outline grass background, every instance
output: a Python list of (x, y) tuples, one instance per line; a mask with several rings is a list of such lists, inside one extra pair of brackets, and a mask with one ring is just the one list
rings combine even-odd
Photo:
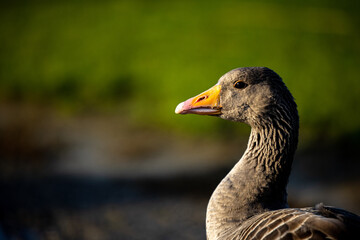
[(1, 1), (0, 6), (0, 101), (32, 102), (49, 105), (53, 108), (68, 112), (102, 110), (121, 113), (140, 124), (162, 127), (189, 133), (201, 133), (211, 128), (215, 134), (226, 131), (244, 132), (244, 127), (238, 127), (214, 118), (205, 120), (196, 116), (181, 118), (174, 115), (174, 107), (180, 102), (212, 86), (222, 74), (236, 67), (249, 66), (267, 66), (281, 75), (298, 102), (301, 121), (301, 134), (309, 139), (314, 139), (320, 136), (337, 138), (347, 134), (360, 133), (360, 109), (359, 104), (360, 84), (358, 72), (360, 59), (359, 3), (355, 1), (221, 1), (149, 1), (137, 0), (111, 1), (39, 1)]

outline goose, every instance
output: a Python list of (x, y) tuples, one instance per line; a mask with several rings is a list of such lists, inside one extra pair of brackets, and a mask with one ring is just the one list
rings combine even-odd
[(221, 77), (215, 86), (204, 92), (179, 104), (175, 110), (175, 114), (194, 114), (216, 116), (226, 120), (241, 122), (247, 124), (251, 127), (251, 131), (247, 147), (242, 157), (220, 183), (213, 193), (208, 203), (206, 214), (206, 235), (208, 240), (270, 239), (360, 239), (360, 217), (355, 214), (339, 208), (318, 204), (313, 207), (299, 208), (289, 208), (287, 201), (287, 193), (286, 188), (298, 140), (299, 120), (296, 104), (293, 97), (278, 74), (266, 67), (246, 67), (232, 70)]

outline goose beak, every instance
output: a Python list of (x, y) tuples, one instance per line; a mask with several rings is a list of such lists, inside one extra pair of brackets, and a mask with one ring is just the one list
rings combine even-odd
[(177, 114), (187, 114), (189, 113), (203, 115), (221, 115), (220, 97), (221, 85), (217, 84), (205, 92), (204, 92), (179, 104), (178, 105), (175, 110), (176, 115)]

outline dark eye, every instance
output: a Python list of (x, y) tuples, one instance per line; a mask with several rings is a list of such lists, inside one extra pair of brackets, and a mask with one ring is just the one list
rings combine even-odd
[(238, 81), (234, 83), (234, 87), (240, 89), (242, 89), (248, 86), (249, 85), (242, 81)]

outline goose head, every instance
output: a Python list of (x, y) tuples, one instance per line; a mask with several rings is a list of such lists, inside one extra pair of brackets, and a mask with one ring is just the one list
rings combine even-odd
[(296, 105), (292, 96), (280, 77), (275, 72), (268, 68), (264, 67), (247, 67), (245, 68), (239, 68), (232, 70), (221, 77), (216, 85), (204, 92), (179, 104), (176, 108), (175, 113), (180, 114), (196, 114), (217, 116), (227, 120), (243, 122), (253, 127), (265, 124), (270, 121), (279, 114), (279, 108), (291, 113), (284, 115), (297, 115)]

